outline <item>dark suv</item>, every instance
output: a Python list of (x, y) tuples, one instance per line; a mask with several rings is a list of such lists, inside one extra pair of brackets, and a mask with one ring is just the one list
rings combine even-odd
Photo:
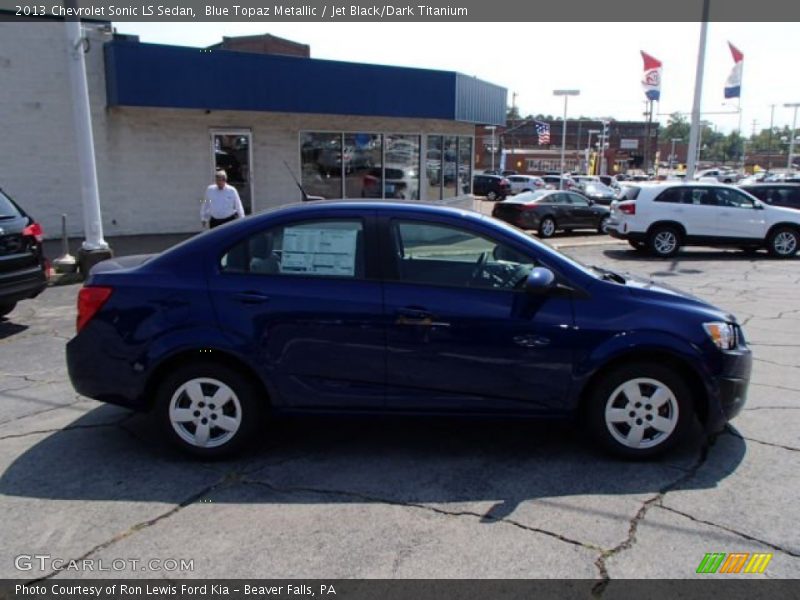
[(47, 286), (47, 268), (42, 249), (42, 228), (0, 189), (0, 317), (12, 312), (18, 301), (36, 296)]
[(502, 200), (510, 194), (511, 189), (510, 182), (504, 177), (495, 175), (479, 174), (473, 175), (473, 194), (477, 196), (485, 196), (489, 201)]
[(742, 186), (742, 189), (766, 203), (775, 206), (797, 209), (800, 209), (800, 183), (760, 183)]

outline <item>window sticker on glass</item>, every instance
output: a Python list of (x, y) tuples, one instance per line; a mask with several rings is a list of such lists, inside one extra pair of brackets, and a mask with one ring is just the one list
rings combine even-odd
[(287, 227), (284, 232), (282, 259), (280, 269), (282, 273), (304, 273), (341, 276), (353, 276), (355, 272), (355, 262), (357, 231), (349, 230), (301, 227)]

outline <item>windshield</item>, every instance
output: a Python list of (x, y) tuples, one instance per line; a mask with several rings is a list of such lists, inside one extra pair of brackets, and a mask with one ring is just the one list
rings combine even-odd
[(17, 218), (22, 216), (19, 210), (13, 202), (0, 190), (0, 219), (4, 219)]

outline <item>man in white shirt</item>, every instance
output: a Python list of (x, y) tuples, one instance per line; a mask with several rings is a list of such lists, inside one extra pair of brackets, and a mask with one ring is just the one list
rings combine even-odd
[(245, 216), (242, 204), (237, 191), (234, 187), (227, 184), (227, 176), (225, 170), (218, 170), (215, 174), (215, 182), (207, 188), (201, 208), (201, 220), (203, 227), (207, 226), (212, 229), (237, 218), (241, 218)]

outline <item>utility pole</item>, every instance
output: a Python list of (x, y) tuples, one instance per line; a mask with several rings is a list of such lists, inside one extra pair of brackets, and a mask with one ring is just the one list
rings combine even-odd
[(771, 113), (769, 134), (768, 141), (768, 161), (767, 172), (770, 173), (771, 171), (772, 155), (772, 143), (774, 124), (774, 114), (775, 104), (771, 104)]
[[(79, 17), (64, 20), (67, 46), (68, 70), (71, 88), (75, 133), (77, 144), (77, 155), (81, 180), (85, 239), (78, 253), (78, 262), (81, 273), (86, 276), (93, 265), (114, 255), (104, 238), (98, 188), (86, 69), (84, 60), (85, 44)], [(64, 7), (69, 8), (76, 15), (77, 2), (73, 0), (64, 0)]]
[(789, 152), (787, 164), (787, 170), (793, 170), (794, 146), (796, 134), (797, 114), (800, 103), (786, 103), (783, 107), (790, 108), (794, 108), (794, 114), (792, 126), (790, 133)]

